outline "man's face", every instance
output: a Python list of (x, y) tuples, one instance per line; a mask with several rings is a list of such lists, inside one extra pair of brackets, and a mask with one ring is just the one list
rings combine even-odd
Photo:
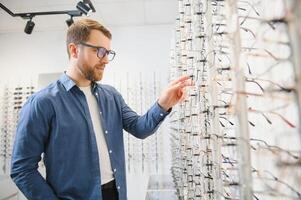
[[(82, 75), (86, 79), (92, 81), (99, 81), (102, 79), (104, 71), (105, 65), (109, 63), (108, 57), (107, 55), (100, 59), (97, 55), (97, 49), (92, 47), (88, 47), (80, 44), (78, 46), (78, 53), (77, 66)], [(90, 34), (89, 40), (83, 43), (87, 44), (100, 47), (104, 47), (105, 49), (110, 50), (110, 43), (111, 43), (110, 39), (106, 37), (103, 33), (97, 30), (92, 30)]]

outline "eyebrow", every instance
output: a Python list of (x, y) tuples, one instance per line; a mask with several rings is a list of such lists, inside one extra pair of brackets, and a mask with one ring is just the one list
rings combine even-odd
[(78, 43), (84, 45), (94, 48), (103, 48), (107, 50), (108, 51), (113, 51), (110, 49), (108, 49), (102, 46), (97, 46), (89, 43), (83, 42)]

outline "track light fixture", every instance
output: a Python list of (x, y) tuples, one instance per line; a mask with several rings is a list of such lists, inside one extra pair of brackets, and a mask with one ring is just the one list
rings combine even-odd
[(55, 11), (38, 12), (20, 13), (14, 13), (6, 7), (1, 3), (0, 4), (0, 8), (7, 12), (7, 13), (13, 17), (20, 17), (26, 20), (28, 20), (25, 27), (24, 32), (28, 34), (31, 34), (34, 28), (35, 24), (32, 20), (32, 18), (37, 16), (40, 15), (55, 15), (66, 14), (70, 16), (70, 17), (71, 18), (66, 20), (66, 24), (69, 26), (73, 24), (73, 17), (78, 17), (83, 15), (81, 14), (84, 14), (88, 16), (92, 13), (90, 12), (96, 12), (95, 8), (90, 0), (85, 0), (78, 2), (76, 6), (77, 10), (73, 10)]
[(24, 31), (26, 34), (31, 34), (34, 28), (35, 24), (32, 20), (32, 16), (29, 21), (27, 21)]
[(88, 16), (92, 13), (92, 9), (86, 4), (81, 1), (79, 3), (78, 1), (76, 8), (84, 14)]

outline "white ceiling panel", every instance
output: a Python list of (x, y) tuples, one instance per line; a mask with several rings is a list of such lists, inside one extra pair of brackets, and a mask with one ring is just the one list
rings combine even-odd
[[(137, 26), (163, 24), (173, 24), (177, 15), (177, 6), (178, 4), (176, 0), (91, 0), (97, 12), (92, 14), (91, 18), (96, 19), (108, 26)], [(0, 0), (0, 2), (10, 9), (13, 13), (28, 12), (50, 11), (67, 10), (75, 10), (78, 0)], [(67, 28), (65, 22), (68, 17), (67, 15), (55, 15), (53, 16), (40, 16), (34, 17), (35, 26), (34, 31), (45, 30), (54, 30)], [(4, 10), (0, 9), (0, 32), (23, 32), (26, 22), (27, 21), (17, 17), (13, 17), (8, 14)]]
[(145, 1), (145, 23), (148, 24), (169, 24), (174, 23), (178, 12), (178, 4), (173, 1)]
[(99, 20), (106, 22), (104, 23), (113, 26), (123, 26), (130, 25), (128, 26), (137, 25), (143, 25), (145, 20), (144, 15), (144, 2), (142, 1), (128, 1), (126, 2), (121, 2), (99, 3), (95, 3), (95, 7), (100, 14), (101, 15), (97, 16), (101, 18)]

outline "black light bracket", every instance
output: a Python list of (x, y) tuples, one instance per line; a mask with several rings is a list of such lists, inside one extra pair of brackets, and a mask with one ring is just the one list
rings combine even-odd
[[(79, 17), (83, 15), (83, 12), (79, 10), (70, 10), (54, 11), (36, 12), (30, 12), (18, 13), (14, 13), (9, 9), (1, 3), (0, 4), (0, 8), (1, 8), (13, 17), (20, 17), (26, 20), (32, 20), (32, 18), (36, 16), (47, 15), (59, 15), (64, 14), (68, 15), (72, 18), (73, 17)], [(83, 3), (87, 5), (92, 11), (92, 12), (96, 12), (96, 11), (91, 1), (89, 0), (83, 0)]]

